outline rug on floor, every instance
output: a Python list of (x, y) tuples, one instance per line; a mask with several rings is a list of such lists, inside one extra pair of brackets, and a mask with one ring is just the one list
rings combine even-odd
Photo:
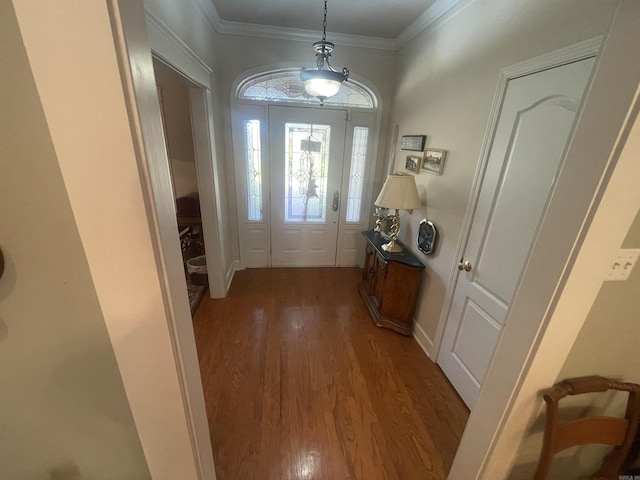
[(187, 286), (189, 298), (190, 308), (192, 316), (196, 313), (195, 312), (207, 289), (207, 285), (196, 285), (192, 284), (188, 279), (187, 281)]

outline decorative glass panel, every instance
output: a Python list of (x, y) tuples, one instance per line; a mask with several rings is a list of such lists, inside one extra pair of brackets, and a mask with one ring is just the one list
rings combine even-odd
[(317, 223), (326, 221), (327, 184), (330, 131), (330, 125), (319, 125), (292, 123), (285, 123), (285, 222), (310, 222)]
[(246, 176), (247, 188), (247, 212), (249, 221), (263, 221), (263, 210), (261, 164), (260, 120), (249, 120), (244, 122), (245, 138)]
[[(300, 78), (300, 68), (267, 73), (250, 78), (240, 85), (238, 92), (239, 97), (245, 99), (273, 102), (290, 102), (314, 104), (320, 104), (317, 99), (308, 95)], [(372, 95), (352, 80), (343, 83), (338, 94), (325, 100), (324, 105), (344, 106), (373, 109), (376, 105)]]
[(354, 129), (350, 171), (346, 218), (346, 222), (360, 222), (363, 185), (367, 149), (368, 133), (369, 129), (366, 127), (355, 127)]

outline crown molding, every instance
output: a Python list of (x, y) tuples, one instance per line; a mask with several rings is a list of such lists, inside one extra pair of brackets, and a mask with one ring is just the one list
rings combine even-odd
[[(292, 41), (311, 42), (317, 41), (322, 35), (321, 31), (310, 30), (285, 27), (251, 24), (223, 21), (219, 33), (240, 35)], [(395, 39), (388, 39), (379, 37), (361, 36), (331, 32), (327, 32), (328, 39), (337, 45), (344, 46), (363, 48), (396, 51), (396, 46)]]
[(219, 32), (219, 26), (223, 21), (218, 12), (212, 0), (192, 0), (192, 1), (200, 12), (210, 24), (215, 31)]
[[(433, 24), (462, 0), (436, 0), (433, 5), (422, 14), (397, 37), (393, 39), (380, 37), (366, 36), (329, 32), (330, 40), (338, 45), (381, 50), (397, 51)], [(192, 0), (196, 7), (205, 17), (216, 32), (223, 34), (251, 36), (263, 38), (308, 42), (316, 41), (322, 33), (318, 31), (302, 29), (227, 21), (221, 18), (212, 0)]]
[(406, 28), (401, 33), (395, 40), (396, 44), (396, 50), (399, 50), (421, 33), (433, 25), (438, 20), (448, 12), (463, 0), (437, 0), (411, 24)]
[[(235, 22), (224, 20), (219, 15), (215, 6), (211, 0), (193, 0), (199, 10), (218, 33), (224, 34), (250, 36), (264, 38), (305, 42), (314, 42), (322, 35), (321, 31), (274, 26)], [(395, 39), (328, 32), (332, 42), (344, 46), (395, 51), (397, 48)]]
[[(145, 13), (145, 18), (148, 23), (150, 39), (152, 37), (166, 46), (168, 41), (172, 48), (176, 47), (181, 51), (196, 65), (207, 75), (210, 75), (213, 71), (211, 67), (202, 59), (181, 39), (176, 35), (160, 20), (150, 11), (146, 8)], [(161, 56), (160, 53), (154, 50), (155, 53)]]

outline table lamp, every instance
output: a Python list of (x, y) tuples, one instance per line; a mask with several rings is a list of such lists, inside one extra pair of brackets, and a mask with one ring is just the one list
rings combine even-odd
[(375, 206), (395, 209), (395, 213), (392, 217), (392, 223), (389, 237), (390, 241), (382, 246), (383, 250), (393, 253), (401, 252), (403, 250), (396, 242), (399, 230), (399, 209), (409, 210), (421, 207), (421, 204), (414, 176), (410, 175), (391, 174), (387, 178), (380, 193), (374, 203)]

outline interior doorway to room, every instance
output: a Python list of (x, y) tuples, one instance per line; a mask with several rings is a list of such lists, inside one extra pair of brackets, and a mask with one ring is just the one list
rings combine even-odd
[(199, 196), (198, 180), (190, 104), (190, 89), (199, 88), (197, 85), (172, 68), (156, 58), (153, 58), (153, 63), (168, 160), (173, 198), (176, 209), (177, 230), (180, 238), (180, 243), (190, 307), (193, 316), (207, 288), (208, 284), (205, 247)]

